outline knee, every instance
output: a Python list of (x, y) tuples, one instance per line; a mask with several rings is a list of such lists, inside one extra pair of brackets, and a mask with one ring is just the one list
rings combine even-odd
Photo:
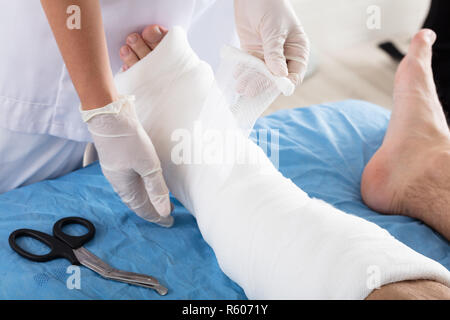
[(416, 280), (414, 281), (405, 281), (393, 283), (384, 286), (379, 289), (374, 290), (365, 300), (450, 300), (450, 288), (436, 281), (424, 280)]

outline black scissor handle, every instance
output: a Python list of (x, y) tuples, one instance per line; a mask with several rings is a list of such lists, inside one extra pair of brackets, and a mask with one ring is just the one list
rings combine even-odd
[[(81, 248), (85, 243), (89, 241), (94, 237), (96, 229), (94, 225), (89, 221), (83, 218), (79, 217), (69, 217), (58, 220), (54, 225), (53, 230), (53, 235), (73, 249)], [(75, 236), (69, 235), (63, 232), (62, 228), (65, 226), (72, 224), (78, 224), (83, 226), (87, 228), (88, 232), (81, 236)]]
[[(73, 250), (64, 243), (52, 236), (42, 232), (34, 230), (28, 229), (20, 229), (11, 233), (9, 240), (10, 247), (16, 252), (23, 257), (36, 262), (46, 262), (58, 258), (64, 258), (69, 260), (72, 265), (77, 265), (80, 263), (74, 254)], [(50, 252), (43, 255), (39, 255), (33, 254), (25, 250), (19, 246), (16, 242), (17, 238), (21, 237), (30, 237), (40, 241), (45, 244), (50, 248)]]

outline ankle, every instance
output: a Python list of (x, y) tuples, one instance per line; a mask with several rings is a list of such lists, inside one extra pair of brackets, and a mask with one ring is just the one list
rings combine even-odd
[(450, 191), (450, 173), (448, 169), (450, 162), (450, 143), (448, 146), (438, 145), (434, 148), (434, 152), (430, 152), (428, 155), (421, 179), (423, 183), (427, 183), (433, 186), (437, 189), (442, 189)]
[[(439, 205), (435, 202), (440, 203), (450, 201), (450, 173), (448, 169), (450, 162), (450, 140), (443, 137), (428, 142), (423, 141), (418, 148), (417, 139), (413, 139), (413, 145), (406, 141), (401, 144), (394, 144), (383, 146), (374, 156), (364, 170), (361, 183), (361, 192), (364, 202), (372, 209), (381, 213), (406, 215), (426, 222), (436, 215), (430, 215), (429, 207)], [(393, 159), (393, 154), (402, 154), (400, 158)]]
[(450, 162), (450, 149), (443, 149), (430, 154), (426, 164), (415, 180), (412, 181), (405, 190), (402, 200), (403, 214), (418, 219), (422, 221), (445, 237), (450, 240), (450, 212), (448, 208), (450, 207), (450, 173), (448, 169)]

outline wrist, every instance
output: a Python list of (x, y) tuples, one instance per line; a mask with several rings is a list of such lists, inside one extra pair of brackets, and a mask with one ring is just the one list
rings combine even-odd
[(92, 110), (101, 108), (117, 101), (120, 99), (120, 95), (115, 90), (113, 91), (103, 92), (99, 94), (98, 92), (96, 93), (89, 94), (85, 95), (82, 95), (86, 98), (80, 98), (81, 102), (81, 109), (84, 110)]
[(94, 117), (101, 114), (105, 115), (107, 114), (112, 115), (116, 115), (121, 112), (122, 108), (125, 104), (134, 104), (135, 96), (125, 95), (118, 95), (115, 101), (113, 101), (100, 108), (86, 109), (80, 108), (81, 115), (84, 122), (88, 122)]

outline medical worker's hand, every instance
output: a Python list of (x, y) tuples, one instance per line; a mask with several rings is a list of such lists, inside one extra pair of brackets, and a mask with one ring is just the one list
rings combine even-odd
[(148, 221), (156, 223), (165, 227), (170, 227), (173, 223), (173, 218), (170, 214), (172, 209), (168, 190), (163, 177), (160, 162), (152, 142), (136, 116), (133, 97), (121, 97), (121, 99), (102, 108), (82, 112), (83, 120), (87, 122), (88, 128), (92, 135), (99, 157), (102, 171), (124, 203), (139, 216)]
[(237, 30), (240, 40), (242, 49), (264, 60), (270, 70), (274, 75), (281, 76), (288, 76), (291, 81), (296, 85), (302, 81), (305, 76), (309, 54), (309, 41), (289, 1), (290, 0), (235, 0), (235, 14)]

